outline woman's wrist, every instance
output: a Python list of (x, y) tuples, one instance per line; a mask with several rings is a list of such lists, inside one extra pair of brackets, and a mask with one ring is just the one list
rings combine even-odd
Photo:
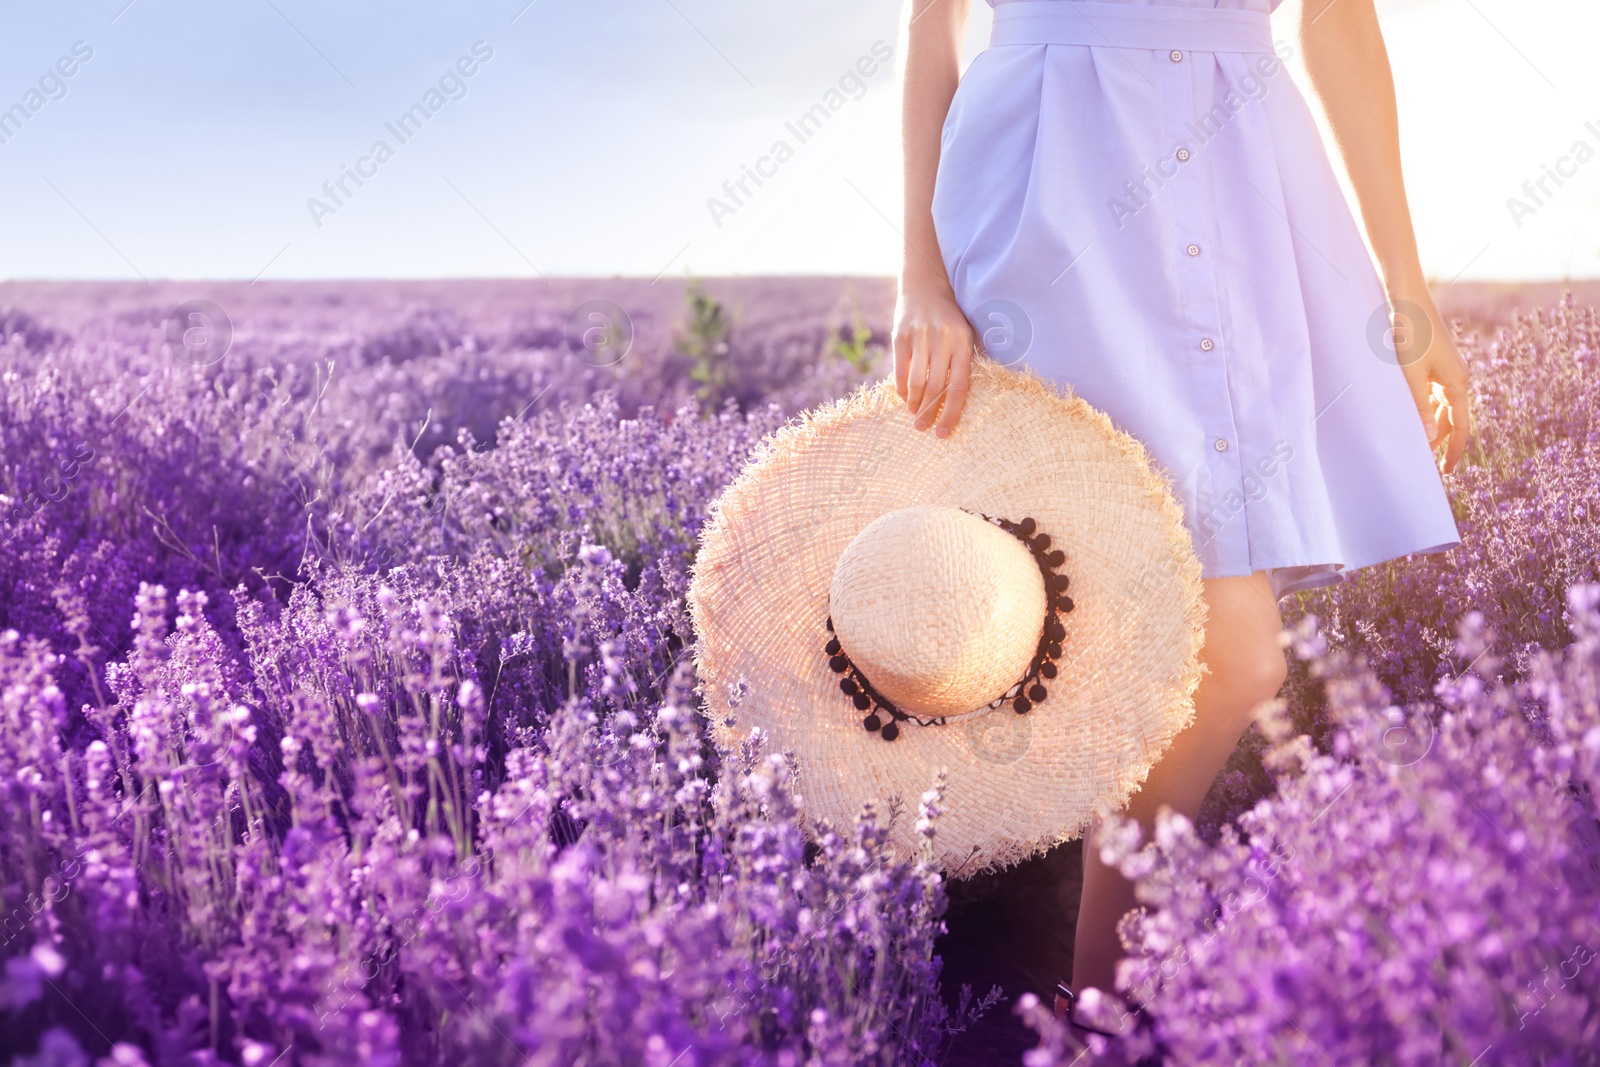
[(903, 290), (915, 290), (925, 292), (952, 289), (948, 277), (942, 267), (929, 264), (912, 255), (903, 262), (899, 275), (899, 283)]
[(1380, 260), (1379, 267), (1385, 290), (1392, 300), (1397, 297), (1403, 297), (1414, 300), (1420, 295), (1427, 296), (1429, 292), (1427, 281), (1419, 261), (1414, 257), (1406, 257), (1403, 261), (1396, 263)]

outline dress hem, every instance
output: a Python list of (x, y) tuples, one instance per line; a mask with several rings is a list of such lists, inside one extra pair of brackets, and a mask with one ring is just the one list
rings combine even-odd
[[(1381, 554), (1352, 563), (1329, 562), (1323, 559), (1304, 562), (1278, 562), (1252, 566), (1249, 570), (1230, 573), (1202, 573), (1203, 578), (1243, 577), (1258, 571), (1266, 571), (1273, 585), (1275, 599), (1321, 587), (1339, 584), (1355, 572), (1368, 567), (1413, 555), (1438, 554), (1459, 547), (1462, 541), (1458, 539), (1422, 548)], [(1308, 567), (1327, 568), (1286, 582), (1280, 588), (1274, 579), (1276, 570), (1301, 569)]]

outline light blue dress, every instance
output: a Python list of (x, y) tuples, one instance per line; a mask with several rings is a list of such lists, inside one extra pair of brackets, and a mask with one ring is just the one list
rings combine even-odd
[(1277, 596), (1339, 581), (1345, 571), (1408, 554), (1446, 550), (1460, 543), (1451, 509), (1396, 357), (1385, 295), (1305, 102), (1275, 53), (1268, 15), (1277, 0), (1123, 0), (989, 0), (996, 7), (992, 41), (964, 73), (945, 123), (932, 210), (942, 257), (958, 301), (992, 356), (1068, 385), (1139, 440), (1172, 477), (1206, 578), (1268, 571)]

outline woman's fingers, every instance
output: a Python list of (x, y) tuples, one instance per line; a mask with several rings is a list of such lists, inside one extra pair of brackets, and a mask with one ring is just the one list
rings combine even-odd
[(1466, 390), (1459, 385), (1450, 384), (1439, 387), (1442, 398), (1441, 409), (1448, 424), (1447, 444), (1440, 465), (1441, 473), (1448, 473), (1454, 469), (1465, 451), (1471, 432), (1470, 402)]
[(1447, 341), (1428, 363), (1439, 430), (1435, 444), (1444, 446), (1439, 462), (1440, 473), (1448, 473), (1456, 467), (1465, 452), (1472, 431), (1469, 388), (1469, 371), (1456, 348)]
[(895, 330), (893, 341), (895, 382), (897, 393), (902, 400), (908, 400), (908, 378), (913, 356), (913, 343), (911, 333), (908, 329), (901, 327)]
[[(904, 286), (897, 306), (894, 330), (895, 389), (907, 406), (917, 431), (931, 429), (937, 421), (941, 427), (940, 436), (948, 436), (958, 418), (966, 395), (973, 344), (972, 328), (945, 280), (939, 278), (938, 282)], [(949, 392), (954, 385), (959, 395), (952, 400)]]
[(969, 389), (974, 347), (968, 345), (965, 349), (956, 352), (951, 361), (948, 387), (943, 408), (935, 428), (936, 435), (940, 438), (947, 438), (955, 427), (962, 413)]
[(911, 354), (907, 375), (906, 401), (911, 412), (915, 415), (920, 409), (928, 382), (929, 344), (929, 329), (926, 325), (918, 324), (909, 329)]
[(1435, 415), (1431, 383), (1426, 364), (1419, 360), (1403, 366), (1404, 376), (1415, 406), (1424, 428), (1430, 446), (1437, 445), (1440, 434), (1440, 428)]
[(928, 378), (920, 405), (913, 411), (916, 416), (915, 427), (919, 431), (928, 429), (933, 423), (941, 405), (945, 399), (954, 345), (954, 341), (948, 328), (941, 328), (933, 333), (930, 338), (928, 365)]

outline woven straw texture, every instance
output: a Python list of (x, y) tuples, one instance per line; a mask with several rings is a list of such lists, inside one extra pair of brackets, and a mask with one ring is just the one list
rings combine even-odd
[(912, 507), (890, 512), (872, 521), (846, 548), (836, 567), (829, 594), (830, 615), (843, 649), (879, 692), (904, 711), (926, 717), (963, 714), (986, 705), (1006, 692), (1027, 670), (1040, 641), (1047, 605), (1044, 579), (1031, 553), (1015, 536), (970, 513), (947, 507)]
[[(792, 753), (809, 833), (821, 822), (847, 828), (867, 800), (903, 806), (889, 837), (903, 854), (915, 851), (915, 802), (945, 767), (949, 784), (934, 844), (934, 862), (956, 878), (1008, 866), (1080, 835), (1100, 809), (1124, 805), (1176, 734), (1191, 722), (1205, 614), (1198, 562), (1165, 476), (1152, 468), (1142, 447), (1084, 401), (1028, 375), (978, 360), (964, 414), (949, 439), (918, 431), (889, 381), (802, 416), (770, 437), (714, 505), (694, 568), (688, 602), (698, 638), (696, 655), (713, 741), (727, 753), (759, 726), (772, 749)], [(843, 551), (869, 523), (891, 511), (924, 505), (955, 507), (1016, 520), (1030, 515), (1065, 553), (1076, 609), (1064, 618), (1067, 634), (1047, 700), (1025, 716), (1004, 707), (958, 724), (906, 727), (892, 743), (866, 730), (824, 655), (830, 587)]]

